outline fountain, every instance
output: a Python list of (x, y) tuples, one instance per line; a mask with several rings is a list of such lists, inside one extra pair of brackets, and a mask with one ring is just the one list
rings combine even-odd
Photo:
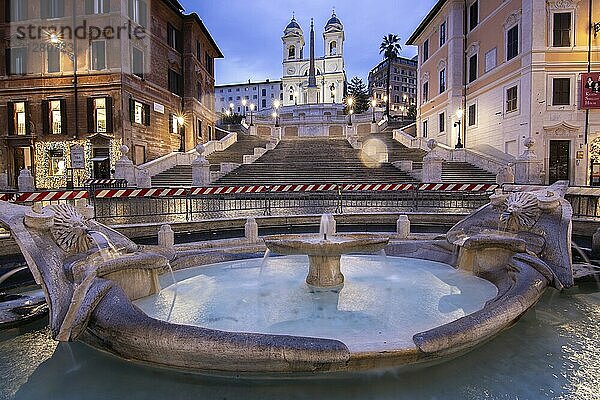
[(360, 252), (373, 253), (382, 250), (389, 243), (389, 238), (376, 235), (363, 234), (341, 235), (335, 234), (335, 221), (331, 214), (324, 214), (321, 219), (319, 235), (271, 236), (264, 239), (269, 252), (287, 255), (307, 255), (309, 259), (309, 270), (306, 280), (308, 285), (318, 288), (334, 288), (342, 286), (344, 282), (344, 277), (341, 271), (341, 255)]
[[(50, 312), (51, 336), (60, 341), (80, 341), (123, 358), (151, 365), (222, 375), (236, 374), (276, 376), (305, 375), (377, 370), (446, 360), (484, 343), (511, 325), (538, 302), (547, 287), (563, 288), (573, 285), (570, 251), (571, 207), (564, 199), (566, 183), (558, 183), (545, 190), (510, 194), (496, 193), (488, 204), (456, 224), (445, 237), (428, 240), (403, 240), (367, 234), (336, 234), (332, 216), (323, 216), (319, 235), (287, 235), (265, 238), (265, 246), (256, 243), (230, 244), (226, 251), (212, 251), (201, 248), (169, 249), (157, 246), (138, 246), (112, 229), (84, 217), (76, 207), (54, 205), (40, 209), (0, 202), (0, 222), (11, 231), (38, 283), (42, 286)], [(172, 322), (167, 315), (172, 303), (163, 299), (172, 288), (160, 289), (169, 282), (169, 265), (177, 272), (177, 296)], [(285, 255), (271, 259), (265, 272), (259, 253), (266, 250)], [(367, 254), (384, 249), (388, 257), (385, 263)]]

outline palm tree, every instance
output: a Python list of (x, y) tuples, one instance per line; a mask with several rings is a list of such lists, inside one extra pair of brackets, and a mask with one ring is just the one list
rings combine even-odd
[(387, 60), (387, 75), (386, 94), (387, 98), (386, 107), (386, 114), (389, 119), (390, 103), (391, 102), (390, 95), (390, 86), (391, 64), (392, 60), (396, 59), (401, 51), (401, 47), (399, 43), (400, 39), (397, 35), (393, 34), (389, 34), (383, 37), (383, 40), (380, 46), (380, 54), (383, 54), (385, 60)]

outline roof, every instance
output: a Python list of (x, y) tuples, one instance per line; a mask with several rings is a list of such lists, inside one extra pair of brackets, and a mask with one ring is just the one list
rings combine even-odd
[(183, 16), (186, 18), (190, 18), (194, 20), (199, 26), (201, 30), (204, 34), (210, 43), (214, 48), (217, 52), (217, 57), (215, 58), (224, 58), (224, 56), (218, 46), (214, 40), (214, 39), (200, 18), (196, 13), (193, 13), (189, 14)]
[(286, 26), (285, 30), (290, 29), (301, 29), (300, 25), (298, 24), (295, 18), (296, 17), (293, 17), (289, 24)]
[(265, 84), (278, 84), (282, 82), (282, 80), (267, 80), (263, 81), (249, 82), (237, 83), (218, 85), (214, 85), (215, 89), (221, 88), (232, 87), (245, 86), (249, 86)]
[(339, 20), (335, 14), (328, 20), (326, 26), (334, 24), (342, 24), (340, 20)]
[(431, 22), (436, 16), (441, 9), (445, 4), (448, 0), (438, 0), (438, 1), (422, 21), (417, 28), (406, 42), (407, 45), (414, 45), (416, 40), (419, 36)]

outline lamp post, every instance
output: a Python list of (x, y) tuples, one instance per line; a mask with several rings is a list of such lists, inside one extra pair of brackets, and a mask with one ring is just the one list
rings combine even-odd
[(243, 98), (242, 101), (243, 114), (244, 120), (246, 117), (246, 111), (247, 99), (245, 98)]
[(184, 127), (185, 120), (183, 116), (183, 115), (180, 114), (176, 116), (177, 132), (180, 138), (180, 147), (179, 151), (181, 152), (185, 152), (185, 137), (183, 129)]
[(253, 103), (251, 103), (249, 107), (250, 107), (250, 126), (253, 126), (253, 113), (255, 108), (255, 104)]
[(275, 110), (273, 114), (274, 114), (275, 120), (275, 126), (278, 127), (280, 126), (279, 121), (279, 119), (278, 110), (281, 104), (279, 100), (275, 100), (273, 104), (273, 106)]
[(458, 135), (457, 142), (455, 146), (455, 148), (459, 149), (464, 147), (461, 139), (462, 133), (461, 127), (462, 123), (462, 119), (464, 114), (463, 110), (460, 107), (456, 112), (456, 116), (458, 120), (454, 123), (454, 126), (458, 128)]
[[(227, 115), (228, 123), (228, 131), (232, 130), (231, 129), (231, 122), (230, 118), (232, 114), (231, 110), (229, 109), (227, 109), (225, 113), (226, 117)], [(231, 108), (231, 105), (230, 106)]]
[(348, 97), (346, 101), (348, 109), (349, 109), (348, 114), (349, 112), (349, 126), (352, 126), (352, 118), (353, 110), (354, 98), (352, 97)]
[(374, 97), (371, 101), (372, 113), (372, 123), (376, 123), (375, 114), (375, 108), (377, 105), (377, 101)]
[(232, 102), (229, 104), (229, 108), (231, 112), (231, 115), (234, 115), (234, 108), (235, 106), (233, 102)]

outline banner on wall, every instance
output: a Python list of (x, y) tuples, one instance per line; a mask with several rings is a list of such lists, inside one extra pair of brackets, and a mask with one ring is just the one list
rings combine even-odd
[(581, 109), (600, 109), (600, 72), (593, 72), (591, 73), (587, 73), (581, 74), (582, 89), (581, 91), (582, 95), (581, 100)]

